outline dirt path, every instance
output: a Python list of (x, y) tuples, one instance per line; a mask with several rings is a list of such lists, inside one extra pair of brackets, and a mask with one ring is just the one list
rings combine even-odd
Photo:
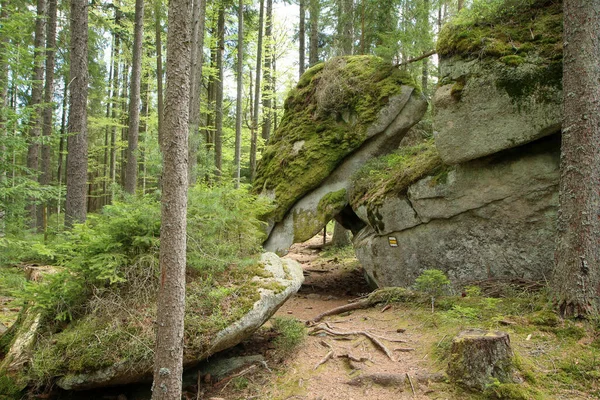
[[(246, 377), (247, 386), (242, 390), (228, 389), (209, 394), (208, 398), (239, 399), (299, 399), (316, 400), (339, 399), (438, 399), (452, 398), (440, 392), (439, 387), (444, 384), (431, 382), (440, 379), (439, 368), (431, 365), (430, 357), (422, 346), (423, 339), (429, 342), (433, 339), (417, 335), (415, 326), (401, 316), (403, 311), (396, 305), (382, 312), (383, 306), (330, 317), (323, 320), (335, 331), (364, 331), (391, 340), (381, 340), (393, 354), (393, 361), (364, 336), (333, 337), (324, 333), (309, 335), (292, 355), (278, 360), (275, 353), (268, 357), (280, 363), (273, 373), (261, 372)], [(299, 261), (305, 272), (305, 282), (300, 291), (277, 311), (276, 317), (294, 317), (302, 321), (310, 320), (322, 312), (345, 304), (370, 292), (351, 250), (340, 256), (324, 257), (314, 248), (322, 242), (322, 237), (316, 237), (308, 242), (294, 245), (286, 257)], [(325, 362), (322, 362), (331, 351), (333, 356)], [(407, 352), (397, 349), (415, 349)]]

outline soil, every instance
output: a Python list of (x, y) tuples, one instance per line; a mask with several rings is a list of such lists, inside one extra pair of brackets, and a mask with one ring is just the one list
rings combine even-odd
[[(325, 318), (322, 322), (328, 324), (334, 331), (364, 331), (390, 340), (381, 340), (393, 354), (394, 360), (390, 359), (368, 339), (361, 335), (333, 337), (321, 332), (315, 335), (309, 334), (301, 345), (290, 354), (280, 355), (268, 335), (268, 324), (249, 341), (242, 344), (240, 354), (256, 354), (257, 350), (265, 354), (268, 366), (273, 370), (268, 372), (262, 367), (232, 381), (226, 387), (213, 390), (205, 386), (204, 399), (298, 399), (315, 400), (338, 399), (440, 399), (451, 398), (439, 388), (447, 385), (439, 382), (443, 372), (430, 359), (421, 346), (421, 341), (433, 339), (418, 335), (415, 327), (410, 326), (403, 320), (401, 307), (395, 305), (384, 310), (385, 305)], [(305, 281), (299, 292), (279, 309), (274, 317), (294, 317), (303, 322), (309, 321), (321, 313), (356, 300), (371, 292), (363, 277), (363, 272), (354, 257), (324, 257), (318, 248), (322, 241), (322, 236), (317, 236), (307, 242), (293, 245), (286, 257), (299, 261), (305, 272)], [(322, 362), (331, 351), (333, 355), (327, 362)], [(349, 361), (348, 356), (353, 358), (360, 361)], [(395, 349), (412, 349), (406, 352)]]

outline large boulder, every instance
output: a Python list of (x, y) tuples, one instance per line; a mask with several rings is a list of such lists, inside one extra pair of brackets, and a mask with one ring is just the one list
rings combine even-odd
[(441, 85), (434, 95), (436, 144), (444, 163), (455, 164), (478, 158), (533, 141), (560, 130), (562, 93), (562, 14), (560, 2), (537, 0), (531, 6), (519, 5), (484, 20), (464, 17), (445, 26), (440, 35), (437, 51), (440, 55)]
[(433, 140), (401, 150), (380, 162), (374, 161), (356, 174), (349, 196), (356, 216), (366, 225), (353, 239), (357, 255), (370, 281), (376, 286), (410, 286), (425, 269), (442, 269), (455, 283), (491, 278), (519, 278), (542, 280), (550, 276), (553, 263), (558, 199), (561, 106), (562, 18), (560, 1), (535, 0), (531, 2), (514, 3), (493, 12), (464, 12), (441, 31), (438, 46), (442, 78), (434, 97)]
[(357, 208), (365, 211), (357, 213), (369, 225), (353, 238), (357, 257), (376, 286), (410, 286), (425, 269), (442, 269), (455, 282), (493, 278), (510, 278), (517, 277), (537, 280), (549, 276), (552, 268), (558, 193), (560, 137), (555, 136), (515, 149), (502, 152), (493, 156), (464, 163), (446, 170), (441, 174), (425, 176), (399, 193), (389, 193), (377, 202), (363, 204)]
[[(90, 313), (55, 332), (40, 331), (39, 316), (28, 310), (24, 321), (31, 321), (18, 330), (9, 354), (15, 353), (20, 356), (5, 360), (4, 370), (16, 372), (10, 365), (21, 365), (17, 372), (26, 378), (54, 383), (65, 390), (80, 390), (138, 382), (152, 378), (154, 338), (153, 315), (156, 311), (152, 304), (142, 304), (138, 301), (119, 305), (118, 297), (103, 299), (98, 298)], [(184, 358), (184, 367), (190, 367), (218, 352), (238, 344), (250, 335), (272, 316), (281, 305), (300, 288), (304, 278), (301, 266), (293, 260), (281, 259), (273, 253), (263, 253), (255, 276), (236, 276), (233, 270), (226, 287), (204, 288), (192, 279), (188, 279), (186, 298), (186, 324)], [(202, 302), (219, 303), (208, 307), (209, 313), (201, 312)]]
[(351, 177), (367, 160), (395, 149), (410, 127), (419, 121), (426, 110), (427, 102), (407, 73), (376, 57), (368, 56), (337, 57), (308, 70), (285, 102), (285, 113), (278, 129), (270, 139), (258, 167), (254, 190), (275, 199), (276, 208), (270, 216), (271, 228), (265, 247), (268, 251), (284, 252), (292, 243), (309, 239), (348, 205), (347, 192)]

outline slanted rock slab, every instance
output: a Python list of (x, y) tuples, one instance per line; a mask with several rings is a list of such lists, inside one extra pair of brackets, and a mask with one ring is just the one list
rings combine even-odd
[(478, 329), (470, 329), (461, 332), (454, 338), (451, 349), (451, 357), (448, 368), (448, 375), (452, 381), (468, 388), (482, 391), (490, 384), (497, 381), (501, 383), (514, 383), (513, 364), (514, 355), (511, 348), (509, 335), (505, 332), (497, 331), (489, 331)]

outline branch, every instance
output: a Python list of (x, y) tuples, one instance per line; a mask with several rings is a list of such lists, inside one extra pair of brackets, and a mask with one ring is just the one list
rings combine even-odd
[(406, 65), (410, 63), (416, 62), (429, 57), (437, 53), (435, 50), (432, 50), (428, 52), (423, 54), (420, 56), (416, 57), (395, 65), (395, 67), (398, 67)]

